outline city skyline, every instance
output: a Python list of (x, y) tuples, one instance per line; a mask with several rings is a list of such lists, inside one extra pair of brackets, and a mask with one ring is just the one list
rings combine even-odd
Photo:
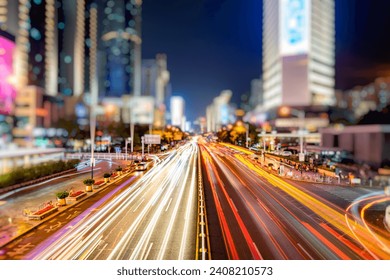
[[(390, 260), (390, 70), (390, 38), (382, 32), (390, 27), (390, 20), (386, 15), (390, 1), (346, 0), (75, 0), (0, 0), (0, 261), (26, 260), (156, 260), (157, 271), (164, 266), (163, 260), (175, 261), (188, 260)], [(194, 269), (164, 269), (161, 276), (260, 276), (283, 275), (276, 264), (260, 265), (201, 265)], [(12, 269), (15, 278), (42, 277), (44, 273), (68, 278), (54, 262), (49, 268)], [(89, 274), (106, 275), (98, 265), (92, 272), (82, 264), (72, 262), (69, 272), (79, 274), (79, 268)], [(365, 278), (374, 271), (386, 271), (376, 266), (362, 272), (355, 269), (341, 277)], [(132, 262), (109, 270), (117, 275), (134, 275)], [(314, 278), (320, 270), (341, 278), (340, 269), (314, 269)], [(296, 276), (302, 280), (307, 271)]]
[[(196, 3), (192, 1), (172, 1), (168, 3), (147, 1), (143, 1), (143, 58), (151, 57), (155, 52), (163, 52), (167, 54), (173, 93), (180, 94), (193, 106), (187, 110), (189, 119), (193, 120), (200, 116), (205, 114), (205, 109), (222, 90), (229, 89), (233, 91), (232, 102), (239, 104), (241, 95), (250, 91), (250, 84), (252, 79), (261, 78), (262, 56), (262, 1), (253, 0), (242, 2), (238, 8), (232, 0), (223, 0), (204, 3)], [(390, 24), (390, 20), (383, 15), (390, 3), (383, 1), (372, 2), (364, 0), (356, 1), (349, 0), (345, 1), (335, 0), (335, 18), (336, 32), (335, 37), (336, 51), (336, 60), (335, 89), (346, 90), (358, 85), (365, 85), (373, 81), (377, 77), (390, 75), (390, 57), (385, 51), (390, 42), (382, 33)], [(231, 20), (235, 18), (235, 13), (239, 14), (237, 21)], [(202, 95), (202, 100), (196, 99), (198, 95)], [(375, 52), (368, 52), (375, 47)]]

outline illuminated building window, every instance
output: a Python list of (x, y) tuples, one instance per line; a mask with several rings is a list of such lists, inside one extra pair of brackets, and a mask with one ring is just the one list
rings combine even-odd
[(72, 57), (68, 55), (64, 57), (64, 61), (67, 65), (68, 64), (72, 62)]

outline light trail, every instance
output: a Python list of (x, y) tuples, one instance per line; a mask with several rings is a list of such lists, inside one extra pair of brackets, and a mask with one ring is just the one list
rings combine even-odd
[[(374, 239), (367, 232), (363, 225), (357, 224), (350, 226), (353, 222), (350, 217), (346, 213), (346, 211), (339, 211), (329, 206), (324, 202), (306, 193), (294, 186), (274, 175), (264, 171), (257, 167), (240, 155), (235, 155), (240, 161), (263, 177), (268, 180), (268, 182), (282, 190), (317, 214), (327, 222), (342, 232), (350, 238), (355, 240), (359, 243), (363, 245), (365, 249), (378, 259), (390, 259), (390, 254), (375, 244)], [(345, 243), (346, 247), (350, 245), (349, 243)], [(248, 155), (251, 152), (247, 152)], [(356, 234), (357, 231), (360, 234)]]
[[(36, 259), (162, 259), (191, 259), (195, 250), (196, 226), (192, 221), (196, 221), (196, 169), (197, 147), (195, 143), (188, 143), (169, 155), (166, 159), (152, 169), (130, 187), (114, 197), (107, 196), (96, 205), (92, 206), (90, 211), (71, 223), (53, 237), (51, 244), (45, 243), (43, 247), (31, 254), (31, 258)], [(170, 248), (178, 237), (178, 253)], [(173, 205), (168, 208), (168, 202)]]
[[(354, 200), (348, 207), (346, 211), (351, 213), (354, 218), (355, 222), (353, 223), (348, 219), (346, 214), (346, 222), (353, 233), (355, 237), (360, 243), (376, 260), (381, 258), (378, 254), (378, 250), (371, 248), (374, 243), (378, 244), (375, 248), (379, 248), (390, 255), (390, 235), (388, 232), (382, 231), (376, 228), (375, 227), (375, 231), (371, 230), (372, 226), (366, 221), (365, 216), (366, 211), (374, 205), (390, 201), (390, 197), (386, 196), (383, 192), (377, 192), (369, 194), (360, 197)], [(356, 224), (364, 226), (365, 232), (356, 229)], [(359, 213), (358, 206), (363, 205)], [(368, 235), (372, 238), (367, 238)]]
[[(219, 167), (231, 185), (240, 196), (242, 201), (241, 210), (247, 208), (248, 214), (252, 216), (257, 225), (258, 231), (255, 235), (261, 234), (266, 241), (268, 249), (273, 253), (273, 259), (293, 259), (314, 258), (306, 249), (302, 249), (302, 244), (306, 244), (309, 239), (311, 248), (325, 259), (334, 259), (338, 257), (328, 250), (329, 249), (308, 230), (304, 227), (299, 218), (291, 212), (287, 205), (292, 206), (290, 203), (286, 204), (277, 198), (264, 186), (260, 188), (255, 186), (257, 185), (254, 178), (259, 178), (256, 173), (250, 173), (253, 172), (240, 162), (233, 162), (238, 160), (234, 157), (221, 157), (221, 161)], [(264, 194), (269, 196), (268, 200), (272, 198), (269, 203), (272, 207), (272, 211), (260, 200), (265, 199)], [(221, 162), (228, 159), (229, 158), (236, 170)], [(296, 237), (291, 237), (291, 231), (302, 238), (300, 241), (296, 241)], [(217, 157), (224, 153), (220, 152), (213, 152), (215, 160), (218, 161)], [(278, 216), (273, 214), (278, 212)]]

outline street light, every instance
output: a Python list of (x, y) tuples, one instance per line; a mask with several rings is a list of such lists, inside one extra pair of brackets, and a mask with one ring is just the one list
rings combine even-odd
[(249, 124), (247, 123), (245, 123), (246, 133), (246, 148), (248, 148), (248, 144), (249, 132)]
[(131, 139), (133, 138), (129, 137), (125, 139), (125, 160), (127, 161), (128, 154), (127, 151), (127, 146), (129, 142), (127, 141), (131, 141)]
[(303, 135), (305, 116), (305, 112), (302, 110), (298, 110), (290, 107), (284, 106), (279, 109), (279, 113), (281, 116), (294, 115), (298, 117), (299, 119), (299, 134), (300, 146), (299, 161), (305, 161), (305, 159), (303, 151)]
[(97, 8), (93, 5), (90, 12), (90, 21), (91, 47), (92, 51), (90, 57), (90, 90), (91, 94), (90, 113), (90, 126), (91, 148), (91, 179), (93, 179), (94, 173), (93, 175), (95, 162), (94, 153), (95, 140), (96, 122), (96, 109), (98, 101), (98, 80), (96, 68), (97, 58), (96, 50), (97, 38), (96, 28), (97, 24)]

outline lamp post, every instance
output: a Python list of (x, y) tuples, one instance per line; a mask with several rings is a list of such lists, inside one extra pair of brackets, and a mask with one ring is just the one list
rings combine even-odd
[(142, 161), (144, 157), (144, 136), (141, 137), (142, 151)]
[(261, 135), (262, 133), (263, 147), (262, 162), (264, 166), (265, 160), (265, 154), (266, 150), (265, 152), (266, 146), (266, 131), (264, 130), (262, 130)]
[(303, 151), (303, 133), (304, 129), (305, 113), (303, 110), (299, 110), (292, 108), (284, 106), (279, 109), (279, 113), (282, 115), (290, 115), (288, 114), (295, 115), (299, 120), (299, 132), (298, 130), (300, 145), (299, 161), (305, 161), (305, 159)]
[(249, 124), (247, 123), (245, 123), (246, 133), (246, 148), (248, 148), (249, 144), (248, 146), (249, 131)]
[(127, 162), (128, 154), (127, 146), (129, 142), (127, 141), (131, 141), (131, 137), (129, 137), (125, 139), (125, 159)]
[(97, 62), (97, 56), (96, 52), (97, 42), (97, 7), (92, 5), (91, 10), (90, 22), (91, 44), (91, 53), (90, 58), (91, 56), (90, 67), (90, 89), (91, 93), (90, 116), (90, 126), (91, 148), (91, 179), (93, 179), (93, 175), (95, 162), (94, 153), (95, 138), (96, 124), (96, 115), (95, 108), (97, 107), (98, 95), (98, 81), (96, 68)]

